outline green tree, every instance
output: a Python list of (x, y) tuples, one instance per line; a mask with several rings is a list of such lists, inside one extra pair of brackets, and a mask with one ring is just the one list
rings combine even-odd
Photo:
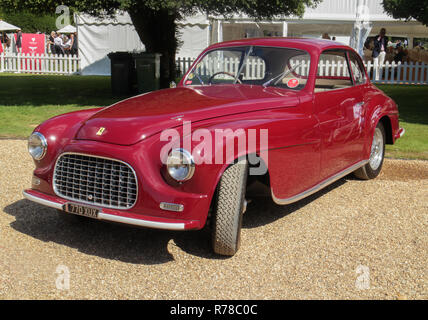
[(11, 12), (5, 13), (0, 10), (0, 18), (12, 24), (21, 28), (22, 32), (27, 33), (34, 33), (38, 31), (45, 33), (49, 33), (53, 30), (56, 30), (55, 22), (56, 18), (55, 15), (49, 14), (35, 14), (27, 11), (19, 12)]
[(413, 19), (417, 20), (428, 27), (428, 0), (383, 0), (383, 6), (386, 12), (390, 15), (397, 19), (404, 19), (408, 20)]
[(56, 6), (63, 4), (69, 6), (72, 10), (97, 15), (113, 14), (115, 10), (120, 9), (128, 12), (139, 36), (147, 51), (161, 53), (161, 87), (167, 87), (170, 81), (175, 80), (175, 56), (179, 40), (179, 30), (177, 24), (188, 15), (192, 15), (198, 10), (215, 15), (230, 15), (234, 13), (242, 13), (257, 19), (268, 19), (281, 15), (303, 15), (306, 6), (314, 6), (323, 0), (65, 0), (61, 1), (53, 0), (0, 0), (0, 9), (11, 11), (19, 11), (30, 10), (36, 13), (54, 13)]

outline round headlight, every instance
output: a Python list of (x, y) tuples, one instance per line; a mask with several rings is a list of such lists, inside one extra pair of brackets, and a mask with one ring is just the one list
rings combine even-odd
[(195, 169), (195, 164), (192, 156), (187, 150), (181, 149), (173, 149), (169, 155), (167, 161), (167, 170), (169, 175), (176, 181), (181, 182), (191, 179), (194, 173)]
[(31, 156), (36, 160), (41, 160), (45, 155), (47, 151), (47, 142), (45, 138), (42, 134), (38, 132), (34, 132), (29, 138), (28, 143), (28, 150)]

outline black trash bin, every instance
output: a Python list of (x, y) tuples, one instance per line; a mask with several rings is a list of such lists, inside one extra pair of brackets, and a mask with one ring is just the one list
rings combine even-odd
[(133, 58), (135, 61), (135, 66), (137, 77), (137, 87), (139, 93), (144, 93), (160, 89), (160, 60), (161, 54), (155, 53), (139, 53), (137, 54), (133, 54)]
[(133, 59), (132, 53), (128, 52), (112, 52), (107, 55), (111, 61), (111, 83), (112, 91), (114, 95), (125, 95), (135, 93), (136, 89), (136, 76), (135, 67)]

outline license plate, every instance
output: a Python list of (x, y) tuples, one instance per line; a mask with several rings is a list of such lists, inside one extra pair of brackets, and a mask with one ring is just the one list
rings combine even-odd
[(72, 214), (79, 215), (96, 219), (98, 217), (99, 209), (94, 208), (76, 204), (72, 203), (67, 203), (63, 205), (63, 210), (67, 212)]

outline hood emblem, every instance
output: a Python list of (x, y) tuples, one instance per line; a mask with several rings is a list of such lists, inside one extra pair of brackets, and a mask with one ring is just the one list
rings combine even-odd
[(105, 131), (105, 127), (101, 127), (96, 134), (97, 136), (101, 136), (104, 132)]

